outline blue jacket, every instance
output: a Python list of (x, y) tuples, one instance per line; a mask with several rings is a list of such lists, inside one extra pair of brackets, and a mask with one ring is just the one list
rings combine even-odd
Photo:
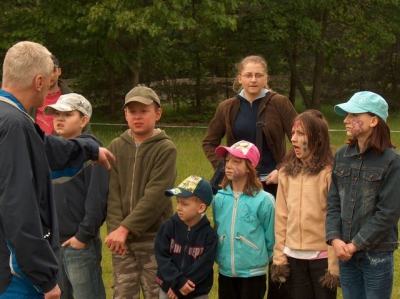
[(274, 231), (275, 205), (275, 200), (273, 196), (265, 191), (261, 191), (253, 196), (249, 196), (243, 193), (236, 201), (229, 185), (228, 185), (226, 189), (219, 190), (213, 201), (213, 215), (219, 240), (216, 261), (219, 266), (219, 273), (225, 276), (232, 277), (249, 277), (258, 276), (266, 274), (266, 267), (273, 253), (273, 247), (275, 242)]
[(368, 251), (394, 251), (398, 246), (398, 224), (400, 213), (400, 156), (394, 148), (388, 148), (381, 154), (376, 153), (370, 148), (359, 154), (356, 146), (344, 146), (336, 153), (333, 168), (332, 181), (328, 195), (328, 207), (326, 221), (326, 239), (329, 244), (335, 237), (347, 243), (352, 242), (359, 250)]
[[(86, 167), (73, 178), (65, 183), (53, 185), (53, 195), (57, 211), (59, 227), (60, 242), (62, 243), (74, 236), (81, 242), (86, 244), (93, 238), (99, 235), (99, 230), (105, 220), (108, 191), (109, 172), (103, 167), (90, 165)], [(92, 140), (102, 146), (100, 140), (90, 135), (82, 135), (78, 138)]]
[(0, 296), (5, 295), (13, 280), (20, 279), (31, 290), (40, 294), (52, 290), (57, 283), (59, 241), (57, 219), (55, 205), (52, 196), (52, 185), (50, 173), (50, 169), (60, 170), (66, 167), (72, 169), (80, 168), (84, 161), (89, 159), (98, 160), (98, 144), (77, 139), (65, 140), (59, 137), (44, 135), (39, 126), (35, 125), (19, 101), (8, 92), (0, 90), (0, 163)]
[[(168, 292), (170, 286), (179, 298), (193, 298), (210, 293), (213, 283), (213, 266), (216, 252), (217, 238), (215, 230), (211, 227), (206, 215), (194, 226), (189, 228), (175, 213), (172, 218), (162, 224), (157, 234), (155, 242), (155, 254), (158, 265), (156, 281), (164, 292)], [(180, 294), (179, 289), (183, 287), (189, 279), (195, 284), (195, 290), (186, 296)]]

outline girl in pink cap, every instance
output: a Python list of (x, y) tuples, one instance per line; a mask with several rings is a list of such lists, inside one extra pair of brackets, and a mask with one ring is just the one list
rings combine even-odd
[(219, 267), (218, 294), (219, 299), (243, 298), (250, 299), (263, 299), (266, 291), (266, 269), (273, 252), (274, 240), (274, 226), (275, 200), (272, 195), (264, 191), (257, 174), (256, 167), (260, 158), (260, 153), (255, 145), (246, 141), (239, 141), (230, 147), (220, 146), (216, 148), (216, 154), (225, 159), (225, 176), (221, 185), (222, 189), (218, 191), (213, 201), (213, 215), (219, 240), (216, 261)]

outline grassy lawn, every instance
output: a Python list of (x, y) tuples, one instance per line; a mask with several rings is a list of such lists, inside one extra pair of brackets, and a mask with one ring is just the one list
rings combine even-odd
[[(201, 142), (206, 132), (206, 128), (196, 127), (178, 127), (158, 126), (166, 131), (178, 148), (178, 174), (177, 183), (181, 182), (184, 178), (191, 174), (195, 174), (210, 180), (213, 171), (211, 165), (206, 158), (201, 147)], [(325, 106), (321, 109), (328, 120), (331, 130), (330, 134), (332, 147), (335, 151), (344, 144), (346, 137), (342, 118), (334, 114), (332, 106)], [(125, 130), (126, 126), (110, 126), (95, 124), (92, 125), (93, 134), (101, 139), (106, 147), (111, 140), (118, 136)], [(106, 286), (107, 294), (107, 298), (112, 298), (112, 276), (111, 255), (107, 247), (103, 246), (103, 278)], [(400, 113), (394, 115), (390, 115), (388, 122), (392, 131), (392, 140), (400, 147)], [(400, 298), (400, 254), (398, 250), (395, 253), (395, 280), (392, 299)], [(209, 296), (212, 299), (217, 299), (217, 280), (215, 279), (213, 288)], [(102, 229), (103, 241), (106, 233), (105, 224)], [(206, 214), (211, 218), (211, 212), (209, 208)], [(305, 109), (302, 107), (297, 107), (298, 112)], [(339, 288), (338, 298), (342, 298), (341, 292)], [(215, 278), (217, 278), (217, 269), (215, 266)]]

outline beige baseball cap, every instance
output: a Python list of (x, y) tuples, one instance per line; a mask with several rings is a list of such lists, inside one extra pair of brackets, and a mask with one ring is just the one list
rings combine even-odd
[(60, 111), (64, 112), (78, 110), (89, 118), (91, 117), (92, 113), (92, 107), (90, 103), (86, 98), (79, 94), (75, 93), (65, 94), (60, 96), (58, 100), (55, 104), (46, 106), (43, 111), (45, 115), (50, 115), (55, 114), (56, 111)]
[(154, 102), (158, 104), (159, 107), (161, 107), (161, 103), (159, 98), (158, 96), (151, 88), (143, 86), (137, 86), (127, 93), (126, 97), (125, 98), (125, 102), (123, 108), (125, 108), (128, 103), (136, 101), (146, 105), (149, 105)]

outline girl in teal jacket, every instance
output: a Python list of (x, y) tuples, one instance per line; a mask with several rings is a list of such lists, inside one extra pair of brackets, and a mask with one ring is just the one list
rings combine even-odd
[(230, 298), (263, 299), (266, 291), (266, 268), (273, 253), (274, 239), (274, 218), (275, 200), (272, 195), (264, 191), (257, 175), (256, 167), (260, 158), (259, 151), (255, 145), (246, 141), (240, 141), (229, 147), (219, 146), (216, 150), (216, 154), (221, 157), (225, 157), (225, 176), (221, 185), (222, 189), (218, 191), (213, 202), (213, 215), (219, 240), (216, 261), (219, 267), (219, 283), (218, 294), (220, 299)]

